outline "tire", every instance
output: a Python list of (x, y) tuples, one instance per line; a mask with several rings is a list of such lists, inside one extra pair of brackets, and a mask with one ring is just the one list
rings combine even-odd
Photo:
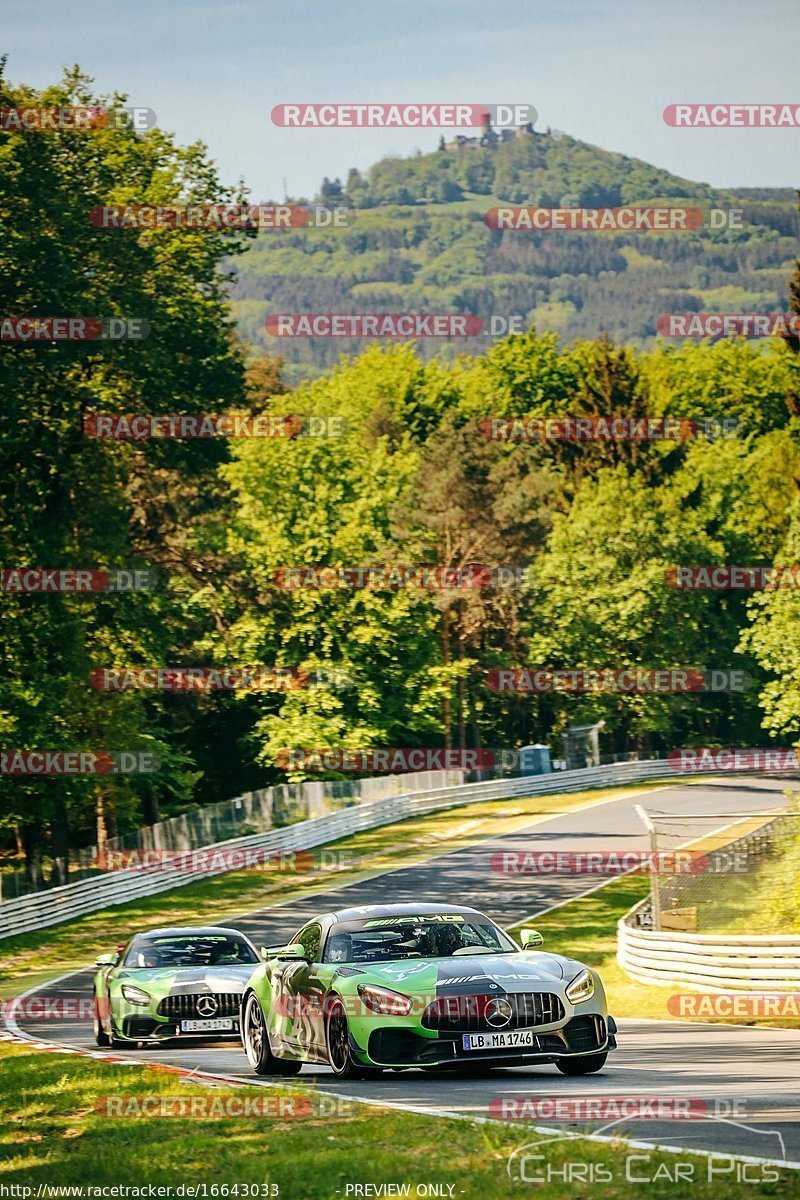
[(103, 1027), (100, 1017), (100, 1010), (96, 995), (94, 1001), (94, 1009), (93, 1024), (94, 1038), (96, 1046), (102, 1048), (108, 1048), (111, 1044), (110, 1039)]
[(251, 992), (246, 998), (243, 1006), (242, 1039), (249, 1063), (256, 1075), (276, 1075), (291, 1076), (299, 1073), (303, 1064), (299, 1061), (279, 1059), (272, 1054), (263, 1013), (259, 1002), (255, 994)]
[(346, 1014), (342, 1001), (335, 997), (330, 1003), (326, 1028), (326, 1039), (329, 1063), (336, 1076), (342, 1079), (366, 1079), (376, 1077), (382, 1074), (382, 1068), (365, 1067), (353, 1058), (349, 1040), (349, 1028)]
[(608, 1050), (599, 1053), (556, 1060), (556, 1066), (561, 1073), (571, 1076), (576, 1075), (582, 1075), (599, 1071), (604, 1067), (608, 1056)]

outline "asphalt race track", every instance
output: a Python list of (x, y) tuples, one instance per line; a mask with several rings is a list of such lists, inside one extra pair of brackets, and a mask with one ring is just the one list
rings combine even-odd
[[(628, 1020), (620, 1021), (619, 1047), (600, 1074), (569, 1079), (550, 1065), (505, 1069), (483, 1078), (454, 1078), (415, 1071), (387, 1072), (381, 1079), (343, 1084), (322, 1068), (305, 1066), (298, 1080), (338, 1095), (424, 1110), (487, 1116), (492, 1099), (526, 1096), (689, 1097), (730, 1103), (733, 1120), (631, 1121), (607, 1129), (602, 1124), (570, 1126), (571, 1131), (624, 1136), (648, 1143), (774, 1160), (800, 1166), (800, 1032), (753, 1027)], [(693, 814), (720, 814), (719, 826), (732, 822), (737, 814), (781, 806), (787, 779), (739, 778), (679, 785), (599, 803), (587, 795), (587, 807), (553, 817), (522, 830), (370, 879), (230, 920), (226, 923), (244, 931), (259, 945), (281, 943), (313, 914), (356, 904), (428, 900), (474, 905), (505, 926), (596, 887), (595, 877), (503, 875), (490, 870), (491, 855), (501, 849), (619, 850), (648, 847), (647, 835), (633, 809), (636, 803), (686, 817), (686, 840), (713, 829), (708, 820), (692, 822)], [(238, 1043), (221, 1042), (114, 1052), (135, 1060), (167, 1063), (258, 1084)], [(25, 1036), (83, 1048), (94, 1046), (90, 1022), (20, 1020), (17, 1030)], [(37, 990), (38, 996), (91, 997), (91, 970), (85, 970)], [(536, 1138), (529, 1126), (520, 1125), (520, 1146)], [(568, 954), (571, 947), (547, 942), (545, 950)], [(134, 931), (120, 929), (118, 942)]]

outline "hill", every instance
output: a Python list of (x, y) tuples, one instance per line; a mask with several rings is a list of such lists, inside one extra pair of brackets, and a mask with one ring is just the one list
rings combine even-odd
[[(657, 316), (670, 311), (777, 311), (787, 307), (787, 282), (796, 256), (799, 226), (796, 199), (789, 189), (720, 190), (682, 178), (640, 160), (596, 147), (555, 131), (537, 133), (529, 129), (505, 138), (455, 138), (432, 153), (382, 159), (363, 174), (352, 168), (345, 182), (324, 179), (317, 201), (350, 208), (347, 227), (269, 231), (260, 234), (236, 264), (237, 276), (231, 295), (241, 333), (250, 344), (284, 355), (289, 379), (313, 375), (335, 363), (342, 353), (358, 353), (366, 342), (346, 339), (274, 339), (263, 333), (264, 316), (283, 312), (441, 311), (522, 316), (524, 326), (553, 329), (568, 341), (608, 332), (614, 339), (644, 346), (655, 338)], [(691, 232), (600, 233), (557, 231), (496, 231), (483, 220), (488, 209), (502, 203), (558, 207), (597, 207), (655, 203), (701, 207), (705, 226)], [(709, 209), (740, 209), (739, 228), (709, 228)], [(445, 354), (485, 349), (488, 339), (449, 342)], [(419, 347), (426, 357), (443, 349), (440, 340)]]

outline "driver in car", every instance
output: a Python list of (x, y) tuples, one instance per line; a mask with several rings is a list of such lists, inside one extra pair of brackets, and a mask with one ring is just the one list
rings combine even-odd
[(455, 924), (445, 924), (435, 930), (434, 935), (436, 943), (436, 956), (451, 956), (464, 945), (460, 929)]

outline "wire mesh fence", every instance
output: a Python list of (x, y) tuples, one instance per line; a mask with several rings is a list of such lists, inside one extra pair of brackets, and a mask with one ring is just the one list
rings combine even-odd
[(459, 785), (465, 781), (465, 771), (455, 769), (380, 776), (358, 780), (316, 781), (271, 786), (198, 808), (155, 824), (144, 826), (122, 836), (108, 839), (100, 849), (95, 845), (72, 851), (68, 864), (61, 858), (51, 859), (49, 879), (32, 880), (21, 867), (4, 868), (0, 873), (0, 900), (6, 901), (69, 882), (74, 882), (104, 873), (114, 855), (124, 851), (136, 853), (193, 851), (233, 839), (268, 831), (351, 806), (393, 795)]
[(702, 933), (740, 933), (793, 932), (800, 929), (800, 805), (791, 797), (787, 803), (770, 811), (732, 814), (693, 814), (689, 817), (650, 811), (643, 815), (650, 832), (650, 900), (638, 912), (637, 923), (644, 928)]

